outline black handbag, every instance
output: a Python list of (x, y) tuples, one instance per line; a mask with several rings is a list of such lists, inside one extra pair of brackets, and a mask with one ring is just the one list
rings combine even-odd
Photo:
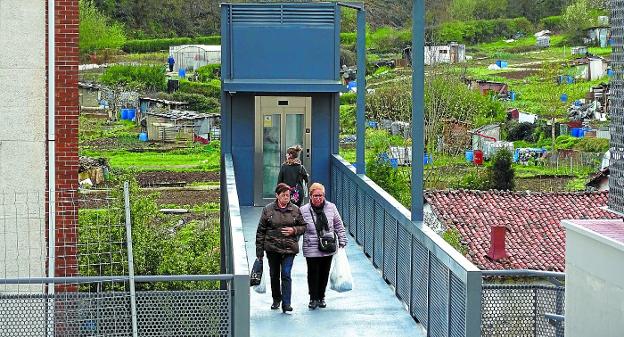
[[(338, 239), (337, 235), (335, 231), (327, 232), (321, 235), (321, 231), (317, 231), (317, 235), (319, 240), (318, 248), (321, 252), (330, 253), (335, 253), (337, 250)], [(312, 217), (313, 222), (316, 228), (316, 221), (313, 213), (310, 207), (310, 213)]]
[(262, 275), (263, 271), (263, 261), (261, 260), (256, 259), (253, 265), (250, 275), (250, 286), (256, 286), (260, 284), (261, 282)]

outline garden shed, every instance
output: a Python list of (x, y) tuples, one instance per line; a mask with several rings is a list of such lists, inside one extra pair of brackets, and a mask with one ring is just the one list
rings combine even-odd
[(210, 138), (209, 133), (215, 128), (219, 128), (220, 124), (220, 114), (213, 114), (199, 113), (194, 111), (182, 110), (171, 110), (169, 111), (150, 111), (146, 112), (146, 127), (149, 140), (158, 141), (174, 142), (179, 140), (184, 141), (191, 141), (196, 140), (198, 136), (209, 141)]
[(589, 81), (597, 80), (602, 78), (607, 75), (608, 64), (607, 60), (601, 57), (592, 56), (588, 57), (578, 58), (570, 62), (569, 65), (573, 73), (573, 76), (577, 79), (583, 79)]
[(175, 59), (174, 71), (178, 71), (180, 69), (195, 70), (203, 66), (210, 64), (217, 64), (221, 63), (221, 46), (215, 45), (181, 45), (177, 46), (171, 46), (169, 52)]
[(99, 84), (84, 82), (78, 82), (80, 108), (99, 108), (102, 97), (102, 88)]
[(425, 56), (424, 60), (426, 65), (432, 65), (442, 63), (458, 63), (465, 62), (466, 58), (465, 53), (465, 45), (459, 44), (453, 42), (447, 45), (425, 46), (424, 49)]

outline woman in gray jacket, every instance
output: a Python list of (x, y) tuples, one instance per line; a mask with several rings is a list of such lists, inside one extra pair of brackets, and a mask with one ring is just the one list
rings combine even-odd
[(307, 225), (304, 235), (303, 244), (303, 253), (306, 258), (307, 266), (307, 277), (310, 299), (309, 308), (313, 309), (326, 307), (325, 295), (332, 259), (335, 252), (331, 253), (323, 252), (319, 250), (319, 237), (317, 233), (323, 234), (334, 232), (338, 235), (338, 244), (339, 248), (344, 248), (347, 243), (347, 239), (344, 225), (335, 204), (325, 200), (325, 187), (319, 183), (314, 183), (309, 187), (310, 202), (300, 208), (303, 218)]

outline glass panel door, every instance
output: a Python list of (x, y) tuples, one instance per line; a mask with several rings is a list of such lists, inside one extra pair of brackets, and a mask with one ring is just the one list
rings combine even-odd
[[(304, 113), (287, 113), (285, 122), (285, 145), (286, 149), (292, 146), (297, 145), (304, 146)], [(300, 154), (303, 156), (303, 153)]]
[(282, 118), (281, 113), (275, 113), (273, 114), (264, 114), (263, 117), (262, 160), (263, 166), (263, 181), (262, 198), (274, 198), (274, 192), (282, 160), (282, 150), (283, 146), (281, 140), (282, 130)]

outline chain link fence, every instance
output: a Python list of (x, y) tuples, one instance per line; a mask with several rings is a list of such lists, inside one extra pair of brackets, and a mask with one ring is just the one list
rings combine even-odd
[(614, 71), (614, 75), (610, 81), (611, 86), (610, 125), (610, 155), (611, 153), (609, 184), (610, 191), (609, 196), (609, 208), (618, 212), (624, 213), (624, 68), (624, 1), (620, 0), (610, 0), (612, 13), (611, 20), (612, 48), (611, 67)]
[(146, 239), (144, 231), (132, 234), (130, 194), (127, 183), (124, 191), (114, 190), (107, 193), (82, 194), (77, 191), (57, 191), (51, 194), (46, 191), (0, 192), (0, 337), (83, 336), (232, 336), (232, 275), (180, 275), (164, 276), (134, 275), (135, 261), (144, 266), (145, 254), (133, 255), (133, 241), (140, 243)]

